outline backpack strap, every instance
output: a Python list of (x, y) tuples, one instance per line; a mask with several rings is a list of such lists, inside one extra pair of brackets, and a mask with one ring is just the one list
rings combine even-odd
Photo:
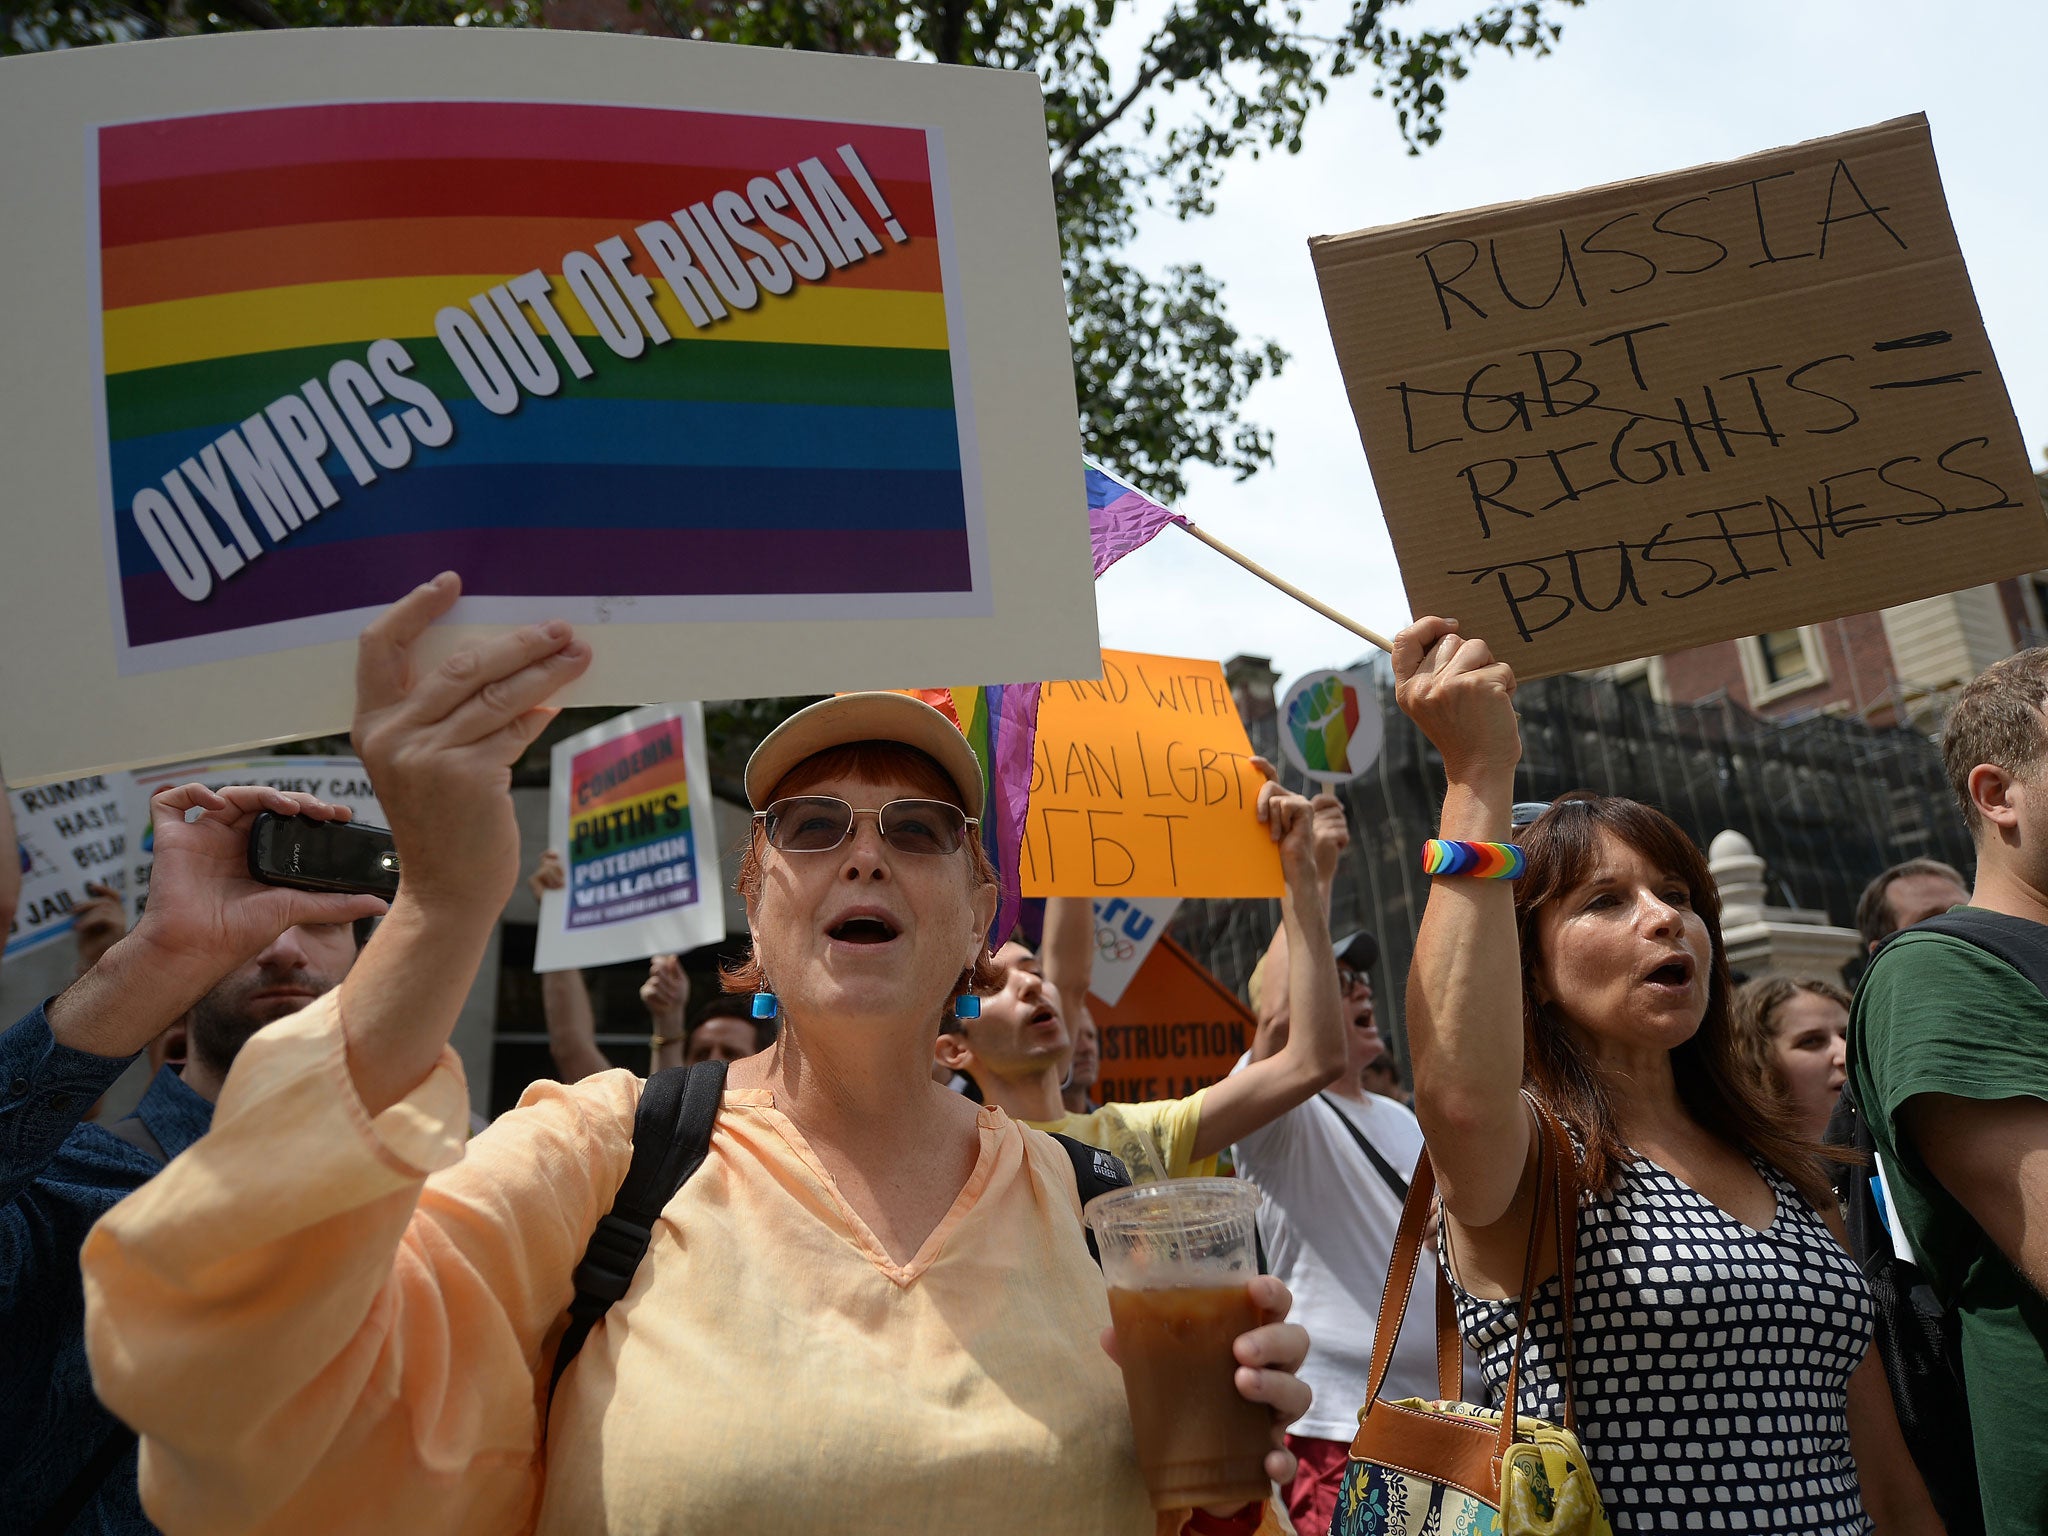
[(1083, 1231), (1091, 1257), (1100, 1267), (1101, 1259), (1095, 1235), (1085, 1222), (1085, 1208), (1092, 1199), (1117, 1189), (1130, 1187), (1133, 1181), (1125, 1165), (1111, 1153), (1060, 1133), (1050, 1133), (1066, 1153), (1072, 1165), (1077, 1189), (1084, 1212)]
[[(1960, 939), (1999, 959), (2048, 996), (2048, 926), (2021, 918), (1979, 909), (1963, 908), (1930, 917), (1899, 934), (1934, 933)], [(1879, 947), (1879, 956), (1892, 945), (1894, 935)]]
[(1409, 1192), (1409, 1182), (1385, 1159), (1356, 1125), (1335, 1103), (1328, 1094), (1319, 1092), (1317, 1096), (1344, 1127), (1393, 1193), (1398, 1203), (1405, 1203)]
[(722, 1099), (727, 1063), (708, 1060), (693, 1067), (674, 1067), (655, 1073), (644, 1083), (634, 1126), (632, 1160), (610, 1211), (600, 1219), (573, 1277), (576, 1292), (569, 1306), (569, 1322), (556, 1353), (548, 1390), (549, 1406), (560, 1380), (592, 1330), (613, 1303), (625, 1295), (650, 1242), (654, 1225), (668, 1202), (705, 1161)]

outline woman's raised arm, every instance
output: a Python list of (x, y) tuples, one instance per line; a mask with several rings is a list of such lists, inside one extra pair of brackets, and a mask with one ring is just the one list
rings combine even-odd
[[(1512, 887), (1504, 881), (1439, 876), (1433, 880), (1408, 977), (1406, 1021), (1414, 1069), (1415, 1105), (1446, 1207), (1466, 1228), (1487, 1228), (1510, 1212), (1528, 1160), (1529, 1120), (1519, 1101), (1523, 1064), (1521, 977)], [(1393, 653), (1398, 703), (1443, 756), (1447, 785), (1439, 837), (1456, 841), (1501, 842), (1509, 838), (1514, 776), (1522, 745), (1512, 703), (1515, 681), (1511, 668), (1494, 660), (1485, 642), (1460, 638), (1453, 621), (1423, 617), (1396, 635)]]

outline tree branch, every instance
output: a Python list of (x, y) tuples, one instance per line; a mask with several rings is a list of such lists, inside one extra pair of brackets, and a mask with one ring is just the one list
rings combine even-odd
[(1116, 123), (1168, 67), (1165, 59), (1154, 51), (1148, 55), (1148, 61), (1124, 96), (1103, 115), (1085, 127), (1067, 144), (1062, 146), (1059, 156), (1052, 169), (1052, 179), (1056, 188), (1060, 186), (1071, 163), (1089, 144)]

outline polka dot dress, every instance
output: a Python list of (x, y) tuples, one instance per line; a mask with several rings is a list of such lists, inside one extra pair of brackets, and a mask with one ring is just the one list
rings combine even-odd
[[(1779, 1198), (1777, 1215), (1763, 1232), (1743, 1225), (1665, 1170), (1642, 1159), (1624, 1166), (1610, 1196), (1586, 1199), (1580, 1212), (1573, 1362), (1577, 1427), (1615, 1531), (1793, 1533), (1841, 1536), (1869, 1531), (1851, 1454), (1846, 1414), (1847, 1380), (1874, 1337), (1874, 1307), (1862, 1276), (1803, 1197), (1776, 1169), (1757, 1164)], [(1562, 1384), (1556, 1371), (1560, 1286), (1555, 1277), (1539, 1287), (1525, 1346), (1520, 1412), (1563, 1422)], [(1501, 1404), (1516, 1327), (1516, 1303), (1473, 1298), (1457, 1288), (1460, 1328), (1480, 1360), (1494, 1408)]]

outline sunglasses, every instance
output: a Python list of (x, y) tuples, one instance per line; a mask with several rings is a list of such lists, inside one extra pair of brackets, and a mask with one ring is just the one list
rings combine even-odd
[(1343, 964), (1339, 964), (1337, 971), (1341, 991), (1348, 991), (1361, 983), (1370, 983), (1368, 974)]
[(828, 852), (837, 849), (850, 837), (856, 816), (874, 815), (879, 833), (886, 844), (899, 852), (922, 855), (947, 855), (958, 851), (969, 829), (979, 829), (979, 822), (948, 802), (926, 799), (897, 799), (874, 810), (857, 810), (844, 800), (825, 796), (797, 796), (776, 801), (753, 817), (761, 824), (770, 845), (782, 852)]

